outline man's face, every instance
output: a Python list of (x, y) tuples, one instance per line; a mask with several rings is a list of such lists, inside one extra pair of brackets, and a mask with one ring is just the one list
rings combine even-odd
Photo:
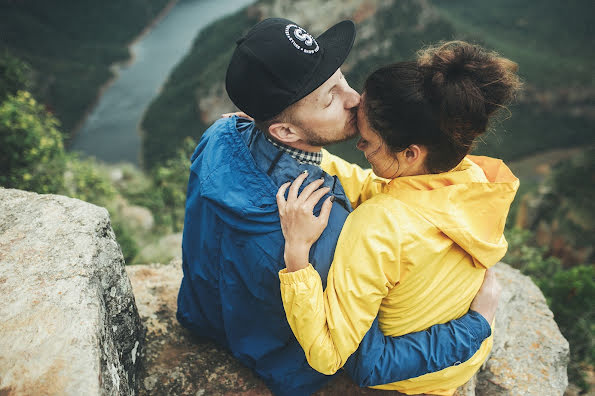
[(302, 133), (304, 142), (312, 146), (319, 147), (349, 139), (357, 135), (357, 109), (360, 99), (360, 95), (350, 87), (339, 68), (328, 80), (314, 91), (296, 103), (292, 116), (293, 123), (297, 125)]

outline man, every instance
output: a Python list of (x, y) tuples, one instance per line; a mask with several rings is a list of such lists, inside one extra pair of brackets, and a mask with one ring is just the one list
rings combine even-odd
[[(357, 133), (355, 115), (360, 96), (346, 83), (339, 69), (351, 49), (355, 36), (355, 27), (351, 21), (344, 21), (332, 27), (316, 39), (290, 20), (276, 18), (262, 21), (238, 41), (227, 71), (226, 88), (233, 103), (257, 121), (233, 117), (219, 120), (205, 132), (193, 155), (187, 197), (183, 244), (183, 279), (178, 298), (178, 320), (195, 334), (212, 338), (230, 350), (235, 357), (254, 370), (274, 393), (280, 395), (305, 395), (313, 393), (330, 379), (310, 367), (286, 320), (280, 296), (278, 271), (284, 267), (284, 244), (275, 197), (278, 187), (303, 172), (308, 172), (308, 181), (323, 178), (335, 200), (326, 229), (311, 250), (310, 261), (325, 283), (339, 234), (351, 207), (339, 181), (321, 170), (321, 146), (353, 137)], [(468, 359), (491, 333), (488, 322), (479, 313), (470, 311), (466, 316), (443, 325), (434, 326), (426, 331), (395, 338), (383, 336), (376, 320), (357, 350), (344, 367), (359, 386), (383, 384), (434, 372)], [(493, 300), (482, 298), (480, 302), (494, 308)]]

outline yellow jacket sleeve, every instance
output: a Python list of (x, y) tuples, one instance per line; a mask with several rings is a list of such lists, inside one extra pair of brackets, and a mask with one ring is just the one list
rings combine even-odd
[(350, 163), (335, 155), (334, 155), (323, 149), (322, 169), (329, 174), (338, 177), (354, 209), (368, 199), (381, 192), (389, 180), (376, 176), (371, 169), (363, 170), (360, 166)]
[(348, 217), (338, 241), (333, 262), (329, 272), (326, 289), (323, 294), (320, 277), (311, 265), (305, 269), (289, 273), (284, 270), (280, 271), (281, 292), (287, 319), (297, 339), (304, 350), (309, 364), (317, 371), (329, 375), (334, 373), (345, 364), (349, 356), (355, 351), (377, 315), (382, 300), (399, 280), (399, 265), (398, 230), (394, 221), (386, 221), (389, 215), (385, 209), (377, 205), (363, 205)]

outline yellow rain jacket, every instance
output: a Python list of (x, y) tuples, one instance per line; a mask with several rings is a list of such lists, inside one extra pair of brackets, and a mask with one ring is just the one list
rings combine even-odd
[[(318, 273), (311, 267), (291, 273), (280, 271), (281, 290), (286, 316), (312, 367), (325, 374), (334, 374), (355, 350), (378, 313), (380, 327), (385, 335), (396, 336), (423, 330), (435, 324), (444, 323), (465, 315), (482, 283), (485, 270), (498, 262), (505, 255), (507, 244), (503, 232), (508, 211), (519, 184), (518, 180), (501, 160), (484, 157), (467, 156), (455, 169), (445, 173), (403, 177), (388, 181), (324, 151), (323, 170), (338, 176), (355, 210), (348, 218), (340, 235), (324, 293)], [(407, 380), (374, 387), (381, 389), (394, 389), (406, 394), (423, 393), (449, 395), (471, 378), (488, 356), (492, 346), (492, 336), (484, 341), (481, 347), (470, 360), (434, 373)]]

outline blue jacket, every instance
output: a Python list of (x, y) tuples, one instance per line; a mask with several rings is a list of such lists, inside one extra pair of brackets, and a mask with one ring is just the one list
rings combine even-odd
[[(280, 185), (295, 178), (306, 168), (309, 173), (306, 183), (322, 177), (336, 199), (326, 228), (311, 250), (310, 261), (325, 283), (337, 240), (344, 222), (351, 208), (339, 181), (315, 166), (298, 163), (289, 155), (276, 149), (253, 124), (237, 117), (218, 120), (203, 135), (191, 159), (183, 239), (183, 278), (179, 293), (177, 317), (181, 324), (199, 336), (209, 337), (230, 350), (233, 355), (256, 372), (276, 395), (307, 395), (316, 391), (331, 378), (315, 371), (309, 365), (287, 322), (280, 294), (278, 271), (285, 267), (283, 257), (284, 241), (280, 225), (275, 196)], [(345, 368), (357, 384), (367, 386), (393, 382), (433, 372), (469, 359), (491, 332), (488, 322), (479, 314), (471, 312), (461, 318), (425, 331), (394, 338), (382, 335), (376, 320)], [(315, 211), (320, 210), (320, 202)]]

